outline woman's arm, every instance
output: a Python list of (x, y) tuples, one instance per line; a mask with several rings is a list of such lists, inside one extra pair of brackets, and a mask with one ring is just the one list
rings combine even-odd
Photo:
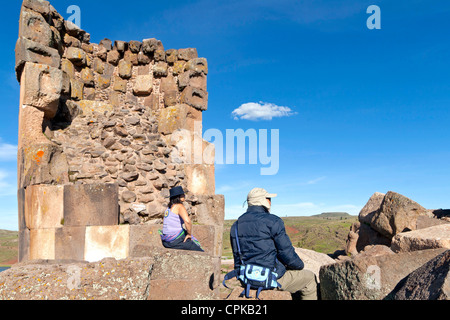
[(183, 220), (185, 224), (186, 232), (187, 230), (187, 235), (185, 241), (185, 242), (190, 239), (192, 238), (192, 223), (188, 213), (184, 206), (181, 204), (180, 204), (176, 206), (176, 212)]

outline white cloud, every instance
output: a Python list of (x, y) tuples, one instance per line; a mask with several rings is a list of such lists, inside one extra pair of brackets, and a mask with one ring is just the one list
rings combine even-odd
[(317, 183), (326, 179), (326, 177), (320, 177), (315, 179), (314, 179), (307, 182), (306, 184), (309, 185), (317, 184)]
[(1, 143), (0, 146), (0, 161), (4, 162), (15, 161), (17, 160), (17, 146), (9, 144)]
[(266, 120), (271, 120), (278, 117), (289, 117), (294, 115), (298, 113), (292, 111), (289, 107), (278, 106), (274, 104), (270, 103), (261, 102), (257, 103), (250, 102), (242, 105), (238, 108), (233, 111), (232, 114), (235, 120), (249, 120), (253, 121)]

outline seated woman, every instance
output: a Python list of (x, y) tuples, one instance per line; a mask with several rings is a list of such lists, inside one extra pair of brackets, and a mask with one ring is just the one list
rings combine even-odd
[[(164, 217), (163, 231), (161, 235), (162, 243), (165, 248), (183, 250), (199, 251), (204, 252), (199, 242), (192, 235), (192, 223), (186, 210), (183, 204), (185, 200), (185, 194), (182, 187), (176, 187), (170, 190), (170, 200), (168, 208), (165, 212)], [(185, 225), (185, 229), (183, 228), (183, 224)]]

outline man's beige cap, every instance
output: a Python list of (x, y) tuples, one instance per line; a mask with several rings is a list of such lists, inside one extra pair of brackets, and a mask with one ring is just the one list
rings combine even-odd
[(277, 194), (273, 194), (269, 193), (264, 189), (260, 188), (256, 188), (252, 190), (251, 190), (249, 194), (248, 193), (247, 201), (249, 206), (267, 206), (267, 200), (265, 200), (269, 198), (273, 198), (277, 197)]

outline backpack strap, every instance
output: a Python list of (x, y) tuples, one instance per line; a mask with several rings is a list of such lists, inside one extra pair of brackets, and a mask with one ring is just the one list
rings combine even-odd
[(257, 291), (256, 299), (259, 300), (260, 300), (259, 297), (262, 290), (262, 287), (259, 287)]
[(238, 221), (236, 221), (235, 228), (235, 234), (237, 247), (240, 260), (241, 264), (241, 265), (245, 265), (243, 258), (243, 256), (240, 247), (238, 233)]
[(235, 277), (237, 278), (239, 275), (238, 271), (239, 270), (235, 269), (234, 270), (225, 275), (224, 279), (222, 283), (226, 288), (231, 289), (226, 285), (226, 281), (227, 281)]

